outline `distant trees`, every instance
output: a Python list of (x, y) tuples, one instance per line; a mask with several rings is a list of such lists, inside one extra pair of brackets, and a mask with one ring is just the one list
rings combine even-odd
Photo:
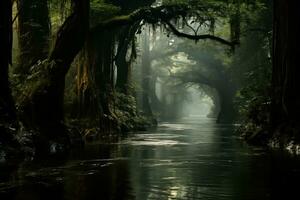
[(188, 46), (184, 48), (184, 51), (187, 52), (190, 58), (196, 61), (196, 65), (197, 65), (189, 75), (193, 75), (194, 82), (199, 84), (206, 85), (216, 90), (218, 97), (219, 98), (215, 100), (220, 102), (220, 112), (218, 113), (217, 120), (218, 123), (230, 123), (234, 122), (237, 117), (237, 110), (234, 105), (234, 101), (235, 97), (238, 87), (235, 81), (234, 82), (234, 77), (231, 71), (232, 66), (229, 64), (226, 65), (224, 61), (224, 49), (214, 47), (210, 45), (205, 46), (205, 44), (202, 44), (202, 48), (195, 49), (195, 47), (189, 49)]
[(143, 49), (141, 63), (141, 73), (142, 79), (141, 83), (142, 89), (142, 100), (141, 105), (142, 103), (142, 109), (145, 114), (146, 115), (152, 117), (153, 117), (153, 114), (150, 102), (150, 94), (149, 96), (150, 90), (151, 72), (151, 68), (150, 51), (150, 47), (149, 42), (150, 44), (149, 37), (150, 39), (148, 32), (147, 34), (147, 30), (144, 36), (142, 41)]

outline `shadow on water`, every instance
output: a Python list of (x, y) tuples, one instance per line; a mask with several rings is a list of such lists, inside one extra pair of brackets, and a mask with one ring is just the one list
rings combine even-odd
[(300, 165), (298, 160), (259, 148), (251, 148), (239, 141), (238, 136), (234, 135), (233, 126), (229, 125), (216, 125), (213, 120), (205, 118), (189, 118), (174, 122), (161, 123), (158, 128), (150, 131), (133, 134), (118, 142), (108, 143), (95, 143), (89, 144), (81, 151), (73, 151), (67, 159), (55, 159), (23, 163), (18, 166), (6, 164), (0, 165), (0, 199), (114, 199), (118, 200), (133, 199), (143, 200), (150, 199), (163, 199), (248, 200), (289, 199), (292, 195), (297, 194), (297, 183), (300, 179)]

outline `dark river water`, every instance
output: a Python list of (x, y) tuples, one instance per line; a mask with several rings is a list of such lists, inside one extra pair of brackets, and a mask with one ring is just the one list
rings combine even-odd
[(275, 152), (268, 152), (262, 149), (250, 147), (240, 141), (233, 131), (235, 127), (228, 125), (216, 125), (213, 120), (203, 118), (191, 118), (170, 123), (162, 123), (154, 130), (129, 135), (118, 142), (87, 144), (84, 149), (75, 150), (66, 158), (55, 158), (30, 162), (25, 162), (18, 165), (0, 163), (0, 199), (27, 199), (31, 200), (42, 199), (64, 199), (77, 200), (82, 199), (125, 200), (129, 199), (146, 200), (150, 199), (157, 200), (190, 199), (213, 200), (239, 200), (300, 199), (300, 165), (298, 159), (289, 157)]

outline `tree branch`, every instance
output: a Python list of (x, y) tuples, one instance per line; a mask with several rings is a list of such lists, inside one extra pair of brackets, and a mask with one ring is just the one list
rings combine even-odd
[(236, 42), (231, 42), (216, 36), (208, 34), (198, 35), (192, 35), (178, 31), (175, 27), (174, 25), (173, 25), (169, 22), (165, 22), (168, 26), (172, 32), (172, 33), (178, 37), (181, 37), (197, 41), (202, 40), (210, 39), (211, 40), (216, 41), (225, 45), (231, 46), (231, 47), (237, 44)]
[[(106, 30), (118, 28), (125, 25), (132, 25), (136, 23), (140, 23), (143, 21), (147, 23), (153, 24), (157, 24), (161, 23), (163, 24), (167, 24), (170, 29), (173, 33), (175, 35), (179, 37), (190, 39), (195, 41), (208, 39), (233, 47), (238, 43), (236, 42), (231, 42), (216, 36), (208, 34), (202, 35), (191, 35), (178, 31), (170, 22), (171, 20), (180, 18), (180, 17), (184, 18), (193, 14), (191, 13), (196, 13), (195, 9), (190, 6), (183, 4), (185, 5), (165, 5), (153, 8), (146, 8), (140, 9), (128, 15), (123, 16), (119, 16), (100, 23), (96, 26), (90, 30), (91, 34), (96, 34), (101, 31)], [(203, 12), (205, 15), (206, 10), (205, 7), (198, 7), (197, 10), (197, 14), (199, 14), (198, 12)]]

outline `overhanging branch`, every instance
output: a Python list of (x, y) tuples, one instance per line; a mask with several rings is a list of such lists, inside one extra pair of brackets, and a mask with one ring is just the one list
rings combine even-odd
[[(196, 35), (192, 35), (185, 33), (183, 33), (176, 29), (175, 26), (170, 23), (171, 20), (180, 18), (180, 17), (184, 18), (187, 16), (191, 16), (194, 11), (195, 13), (195, 9), (189, 6), (184, 4), (185, 5), (165, 5), (153, 8), (143, 8), (136, 11), (128, 15), (120, 16), (113, 18), (98, 24), (98, 25), (91, 29), (91, 34), (95, 35), (99, 32), (106, 30), (109, 30), (119, 28), (120, 26), (131, 25), (142, 22), (143, 21), (147, 23), (154, 24), (166, 24), (169, 28), (171, 32), (175, 35), (179, 37), (185, 38), (197, 41), (209, 39), (220, 43), (232, 47), (238, 43), (234, 42), (231, 42), (216, 36), (208, 34), (200, 35), (194, 34)], [(197, 15), (199, 15), (199, 12), (205, 15), (207, 11), (204, 7), (199, 7), (197, 11)]]
[(192, 35), (185, 33), (181, 32), (175, 28), (176, 27), (169, 22), (165, 22), (168, 26), (172, 32), (172, 33), (178, 37), (181, 37), (197, 41), (201, 40), (205, 40), (207, 39), (219, 42), (220, 43), (227, 45), (232, 47), (233, 46), (237, 44), (236, 42), (231, 42), (216, 36), (208, 34), (196, 35)]

